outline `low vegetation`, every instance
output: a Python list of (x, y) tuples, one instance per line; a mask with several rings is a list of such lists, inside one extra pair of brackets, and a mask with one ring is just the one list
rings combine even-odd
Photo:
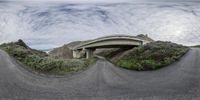
[(68, 72), (77, 71), (87, 68), (90, 64), (94, 62), (94, 59), (81, 59), (83, 60), (79, 59), (56, 59), (49, 57), (44, 57), (44, 58), (37, 55), (29, 55), (31, 56), (27, 56), (25, 59), (24, 58), (21, 62), (25, 64), (29, 67), (38, 71), (43, 72), (54, 73), (58, 73), (60, 74)]
[(23, 64), (28, 68), (32, 69), (39, 72), (57, 74), (63, 74), (67, 72), (78, 71), (86, 68), (91, 64), (95, 62), (95, 59), (91, 58), (92, 59), (55, 59), (50, 57), (44, 52), (36, 50), (30, 48), (21, 40), (17, 41), (19, 42), (14, 42), (0, 45), (0, 48), (6, 51), (9, 55), (13, 57)]
[[(116, 55), (121, 54), (118, 58), (119, 59), (113, 61), (113, 63), (121, 67), (128, 69), (141, 71), (144, 70), (154, 70), (173, 63), (186, 53), (189, 49), (188, 47), (169, 42), (166, 42), (158, 41), (156, 42), (152, 42), (140, 47), (138, 47), (131, 49), (114, 49), (108, 50), (105, 52), (101, 52), (97, 55), (100, 55), (108, 58), (109, 59), (116, 58)], [(69, 72), (78, 71), (86, 68), (91, 64), (95, 63), (95, 58), (87, 59), (57, 59), (53, 58), (44, 52), (32, 49), (25, 44), (22, 40), (17, 41), (19, 42), (14, 42), (0, 45), (0, 48), (6, 51), (9, 55), (13, 57), (23, 64), (28, 68), (32, 69), (39, 72), (48, 73), (52, 73), (63, 74), (67, 72)]]
[(123, 49), (115, 48), (111, 48), (113, 49), (105, 49), (95, 54), (98, 55), (102, 56), (108, 59), (110, 59), (114, 57), (116, 55), (126, 50)]
[(196, 45), (194, 46), (190, 46), (196, 48), (200, 48), (200, 45)]
[(147, 44), (143, 46), (132, 49), (129, 53), (123, 56), (116, 61), (114, 63), (119, 66), (127, 69), (143, 71), (141, 70), (152, 70), (160, 68), (167, 65), (171, 64), (176, 61), (182, 56), (189, 50), (189, 48), (184, 46), (169, 42), (164, 42), (158, 41), (156, 42), (152, 42)]

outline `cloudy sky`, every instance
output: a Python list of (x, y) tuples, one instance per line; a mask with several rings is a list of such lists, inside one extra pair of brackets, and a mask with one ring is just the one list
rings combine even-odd
[(101, 36), (117, 34), (135, 35), (140, 34), (147, 34), (155, 40), (159, 40), (170, 41), (186, 45), (191, 45), (200, 44), (200, 2), (195, 1), (185, 2), (188, 0), (179, 0), (175, 1), (171, 0), (171, 2), (164, 0), (156, 0), (152, 1), (148, 0), (141, 1), (139, 2), (131, 0), (90, 0), (90, 2), (87, 0), (41, 0), (35, 1), (27, 0), (26, 2), (22, 0), (20, 1), (13, 1), (0, 1), (0, 43), (15, 41), (19, 39), (23, 39), (30, 47), (41, 50), (48, 49), (56, 47), (61, 46), (72, 41), (77, 41), (91, 39), (96, 38)]

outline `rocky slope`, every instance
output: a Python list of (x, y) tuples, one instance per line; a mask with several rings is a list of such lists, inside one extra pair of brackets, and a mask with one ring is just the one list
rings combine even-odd
[(76, 42), (72, 42), (68, 44), (66, 44), (61, 47), (55, 48), (51, 51), (49, 53), (50, 56), (57, 59), (71, 59), (73, 57), (72, 52), (72, 50), (73, 48), (83, 42), (79, 41), (74, 41)]

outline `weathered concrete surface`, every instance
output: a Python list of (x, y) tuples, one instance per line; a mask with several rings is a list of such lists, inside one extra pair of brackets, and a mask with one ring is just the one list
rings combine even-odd
[(96, 64), (92, 66), (87, 70), (73, 75), (68, 75), (61, 78), (41, 76), (31, 73), (27, 71), (13, 62), (5, 52), (0, 51), (0, 99), (27, 100), (43, 100), (48, 99), (61, 100), (65, 99), (68, 100), (79, 99), (84, 100), (89, 99), (96, 100), (96, 99), (100, 100), (104, 99), (105, 100), (110, 99), (119, 100), (200, 100), (200, 49), (191, 49), (180, 61), (170, 66), (154, 71), (149, 71), (141, 72), (131, 71), (123, 69), (116, 67), (110, 63), (103, 59), (98, 60)]

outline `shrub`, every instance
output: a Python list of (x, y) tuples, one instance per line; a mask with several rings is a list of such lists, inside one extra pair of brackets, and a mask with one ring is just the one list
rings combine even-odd
[(160, 68), (166, 65), (168, 65), (176, 61), (182, 56), (189, 50), (189, 48), (184, 46), (169, 42), (164, 42), (159, 41), (155, 42), (149, 43), (143, 46), (135, 48), (132, 49), (131, 52), (125, 55), (115, 62), (113, 62), (120, 66), (124, 68), (138, 70), (151, 70)]
[(144, 70), (143, 66), (139, 63), (138, 62), (138, 61), (133, 60), (135, 59), (125, 59), (127, 60), (123, 59), (125, 60), (119, 60), (121, 61), (117, 62), (117, 64), (124, 68), (128, 69), (139, 70)]
[(52, 72), (63, 73), (73, 71), (78, 71), (83, 69), (87, 67), (91, 64), (95, 62), (96, 61), (92, 58), (87, 60), (75, 59), (69, 59), (63, 60), (55, 59), (48, 57), (40, 57), (36, 55), (29, 55), (31, 56), (27, 56), (22, 62), (24, 64), (33, 69), (37, 71), (44, 72)]
[(157, 62), (154, 60), (148, 59), (150, 60), (142, 60), (141, 63), (142, 66), (147, 69), (154, 69), (158, 68), (161, 64), (158, 62)]
[(35, 50), (30, 48), (21, 40), (17, 41), (19, 42), (13, 42), (5, 44), (0, 45), (0, 48), (4, 50), (11, 56), (15, 58), (19, 61), (23, 63), (27, 67), (32, 69), (36, 71), (48, 73), (54, 73), (61, 74), (72, 71), (78, 71), (83, 69), (87, 67), (91, 64), (95, 62), (95, 59), (91, 58), (91, 59), (55, 59), (48, 56), (47, 55), (47, 54), (41, 51)]

